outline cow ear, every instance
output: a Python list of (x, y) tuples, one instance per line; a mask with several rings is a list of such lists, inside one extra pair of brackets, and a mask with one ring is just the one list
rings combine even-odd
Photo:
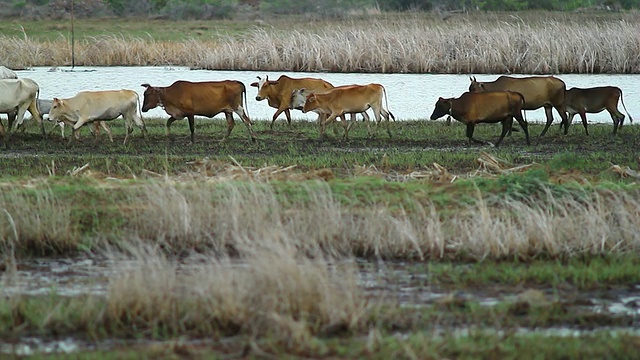
[(258, 87), (258, 83), (256, 82), (254, 82), (249, 85), (253, 87)]
[(439, 101), (441, 101), (445, 99), (443, 97), (439, 97)]

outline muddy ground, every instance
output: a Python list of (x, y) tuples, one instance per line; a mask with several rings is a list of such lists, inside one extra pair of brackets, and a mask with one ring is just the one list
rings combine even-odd
[[(103, 133), (96, 144), (87, 130), (82, 130), (80, 140), (69, 146), (67, 141), (62, 139), (57, 129), (44, 141), (34, 127), (25, 133), (17, 133), (8, 141), (8, 147), (0, 151), (0, 157), (6, 158), (3, 174), (20, 175), (34, 175), (45, 172), (53, 160), (59, 169), (66, 170), (79, 166), (81, 162), (92, 161), (95, 169), (119, 172), (117, 163), (131, 167), (125, 173), (143, 166), (146, 170), (177, 172), (188, 170), (187, 162), (203, 158), (236, 159), (244, 165), (297, 165), (303, 168), (329, 167), (339, 172), (340, 168), (351, 168), (353, 164), (384, 166), (389, 170), (402, 171), (414, 170), (437, 162), (453, 172), (466, 172), (477, 168), (474, 156), (483, 151), (508, 159), (515, 165), (548, 162), (559, 154), (569, 154), (565, 162), (598, 172), (613, 164), (639, 169), (640, 130), (638, 126), (625, 126), (616, 136), (612, 135), (612, 124), (593, 124), (589, 127), (591, 135), (587, 136), (581, 126), (572, 126), (568, 135), (560, 134), (555, 124), (545, 137), (540, 138), (541, 124), (531, 124), (531, 145), (526, 145), (523, 132), (518, 132), (505, 138), (498, 149), (489, 145), (470, 143), (466, 140), (464, 126), (457, 124), (446, 126), (442, 123), (400, 122), (391, 124), (392, 138), (381, 128), (374, 139), (368, 136), (364, 125), (360, 124), (352, 129), (349, 141), (342, 139), (342, 130), (337, 126), (328, 131), (328, 136), (320, 140), (316, 125), (308, 123), (295, 123), (292, 128), (278, 122), (272, 131), (266, 122), (256, 122), (254, 126), (258, 141), (252, 142), (244, 125), (238, 123), (227, 141), (221, 142), (227, 123), (196, 121), (195, 144), (190, 143), (186, 121), (174, 123), (170, 138), (165, 136), (163, 121), (157, 121), (148, 125), (149, 132), (144, 140), (137, 128), (124, 146), (124, 130), (121, 124), (113, 124), (114, 143)], [(483, 140), (497, 141), (500, 126), (477, 126), (474, 137)], [(110, 167), (102, 163), (111, 160)]]

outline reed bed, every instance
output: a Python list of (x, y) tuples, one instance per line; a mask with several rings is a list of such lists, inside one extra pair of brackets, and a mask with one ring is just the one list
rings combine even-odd
[(392, 259), (442, 259), (469, 260), (542, 257), (563, 258), (593, 254), (638, 252), (640, 244), (640, 202), (633, 191), (593, 189), (589, 185), (561, 188), (532, 179), (490, 180), (510, 185), (506, 189), (481, 191), (471, 180), (471, 188), (449, 200), (435, 202), (426, 196), (415, 197), (416, 191), (427, 191), (410, 185), (417, 180), (409, 180), (404, 186), (341, 183), (332, 185), (324, 180), (278, 181), (261, 183), (252, 181), (244, 169), (248, 180), (239, 181), (227, 176), (223, 179), (191, 175), (189, 179), (166, 178), (128, 184), (116, 179), (104, 179), (78, 191), (70, 187), (31, 184), (28, 189), (19, 184), (3, 185), (0, 203), (5, 215), (0, 218), (0, 237), (3, 253), (66, 252), (88, 247), (99, 248), (121, 244), (133, 239), (142, 243), (155, 244), (174, 254), (193, 251), (210, 251), (222, 257), (245, 257), (257, 251), (267, 251), (276, 245), (298, 253), (313, 256), (349, 257), (353, 256)]
[[(346, 20), (342, 22), (324, 22), (311, 27), (302, 25), (285, 29), (247, 23), (247, 28), (254, 29), (235, 36), (218, 36), (209, 40), (156, 41), (152, 38), (135, 38), (124, 35), (110, 35), (84, 38), (76, 43), (76, 65), (101, 66), (179, 65), (210, 69), (270, 71), (268, 70), (397, 73), (526, 73), (537, 74), (562, 73), (640, 73), (640, 24), (632, 17), (607, 21), (586, 21), (581, 17), (567, 17), (532, 20), (515, 16), (497, 21), (475, 20), (473, 16), (461, 16), (445, 21), (432, 18), (408, 17), (401, 19), (373, 18), (369, 20)], [(70, 42), (63, 37), (55, 41), (37, 42), (29, 38), (10, 38), (3, 35), (0, 39), (0, 49), (6, 56), (5, 65), (18, 68), (33, 66), (57, 66), (70, 64)]]

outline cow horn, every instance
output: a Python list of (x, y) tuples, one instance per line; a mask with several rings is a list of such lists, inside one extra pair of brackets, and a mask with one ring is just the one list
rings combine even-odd
[(141, 86), (147, 88), (151, 87), (150, 84), (146, 83), (142, 84), (141, 85)]
[(257, 76), (258, 81), (259, 80), (262, 80), (260, 76)]

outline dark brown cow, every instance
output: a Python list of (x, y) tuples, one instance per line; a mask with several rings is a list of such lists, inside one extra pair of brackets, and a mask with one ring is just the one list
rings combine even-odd
[(291, 116), (290, 112), (291, 106), (291, 95), (294, 90), (304, 88), (311, 92), (326, 92), (334, 87), (332, 84), (324, 80), (316, 78), (292, 78), (282, 74), (276, 81), (268, 80), (268, 76), (263, 79), (258, 77), (259, 81), (250, 85), (258, 88), (258, 93), (255, 100), (259, 101), (267, 99), (269, 106), (277, 109), (273, 117), (269, 128), (273, 128), (274, 123), (279, 115), (284, 111), (289, 126), (291, 126)]
[(466, 125), (466, 134), (470, 142), (487, 143), (482, 141), (474, 139), (473, 136), (475, 125), (481, 123), (502, 123), (502, 130), (500, 138), (495, 144), (496, 148), (498, 146), (512, 126), (513, 118), (517, 120), (525, 133), (527, 144), (530, 144), (528, 125), (522, 115), (522, 111), (525, 101), (522, 95), (518, 93), (509, 91), (490, 92), (468, 92), (464, 93), (458, 98), (444, 98), (440, 97), (431, 116), (431, 120), (435, 120), (445, 115), (449, 115)]
[(598, 113), (604, 110), (608, 111), (613, 121), (614, 126), (613, 133), (615, 135), (619, 127), (623, 125), (625, 116), (617, 109), (618, 101), (621, 100), (624, 109), (629, 117), (630, 121), (633, 121), (627, 110), (622, 97), (622, 91), (619, 87), (608, 86), (604, 87), (582, 88), (572, 88), (566, 91), (565, 100), (565, 104), (568, 115), (568, 123), (567, 128), (570, 125), (575, 114), (579, 114), (581, 118), (586, 134), (589, 135), (587, 125), (586, 113)]
[(517, 78), (506, 76), (501, 76), (493, 82), (478, 82), (474, 77), (470, 78), (471, 82), (469, 89), (470, 92), (485, 91), (512, 91), (520, 93), (525, 98), (525, 104), (523, 110), (534, 110), (544, 106), (547, 120), (546, 124), (540, 136), (544, 136), (553, 121), (552, 108), (557, 110), (562, 120), (561, 126), (565, 127), (564, 133), (567, 134), (568, 129), (567, 120), (567, 115), (565, 109), (565, 98), (566, 84), (562, 80), (552, 76), (538, 76)]
[[(224, 112), (228, 125), (227, 132), (223, 139), (224, 140), (229, 136), (235, 124), (233, 117), (234, 112), (239, 115), (247, 127), (252, 141), (256, 141), (256, 135), (252, 129), (251, 121), (246, 113), (246, 88), (242, 82), (231, 80), (226, 81), (204, 82), (177, 81), (168, 87), (154, 87), (148, 84), (142, 84), (145, 89), (142, 109), (143, 113), (160, 105), (170, 116), (166, 124), (166, 131), (168, 137), (171, 124), (176, 120), (188, 118), (191, 135), (191, 142), (194, 143), (194, 116), (197, 115), (211, 118), (220, 113)], [(245, 108), (241, 107), (244, 99)]]

